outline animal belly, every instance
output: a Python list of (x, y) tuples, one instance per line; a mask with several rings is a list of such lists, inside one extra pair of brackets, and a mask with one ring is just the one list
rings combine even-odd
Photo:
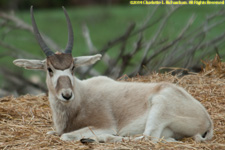
[(120, 130), (118, 131), (118, 135), (123, 136), (130, 136), (134, 135), (143, 134), (144, 130), (145, 130), (147, 115), (149, 113), (145, 113), (145, 114), (134, 120), (130, 122)]

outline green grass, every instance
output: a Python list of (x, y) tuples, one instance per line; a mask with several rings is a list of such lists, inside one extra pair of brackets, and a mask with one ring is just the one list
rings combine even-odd
[[(82, 35), (82, 29), (81, 27), (82, 23), (86, 23), (89, 29), (92, 40), (97, 49), (101, 49), (108, 41), (113, 39), (124, 33), (131, 22), (136, 22), (138, 27), (143, 23), (147, 15), (152, 11), (155, 6), (132, 6), (128, 5), (126, 6), (96, 7), (76, 7), (74, 8), (66, 7), (72, 22), (75, 36), (73, 54), (75, 56), (84, 55), (88, 54), (88, 48)], [(162, 39), (166, 38), (173, 39), (178, 35), (187, 21), (193, 13), (197, 16), (191, 28), (192, 30), (204, 21), (206, 16), (225, 6), (217, 5), (203, 5), (199, 6), (193, 5), (188, 5), (181, 8), (169, 18), (165, 28), (159, 38)], [(67, 40), (67, 27), (65, 17), (62, 9), (36, 9), (34, 6), (34, 13), (39, 29), (40, 30), (51, 38), (63, 48), (66, 46)], [(9, 43), (14, 46), (34, 54), (44, 57), (33, 35), (27, 32), (17, 30), (13, 30), (4, 38), (4, 42)], [(17, 12), (15, 14), (26, 22), (31, 24), (29, 10), (25, 11)], [(19, 69), (12, 64), (13, 58), (7, 57), (0, 59), (0, 63), (13, 69)], [(209, 38), (224, 32), (224, 24), (210, 32), (207, 36)], [(153, 36), (157, 28), (157, 25), (146, 30), (145, 35), (145, 40), (149, 40), (149, 38)], [(159, 15), (168, 12), (168, 6), (160, 6), (156, 14)], [(116, 56), (119, 51), (119, 45), (110, 49), (109, 54), (112, 56)], [(127, 47), (127, 51), (133, 47), (133, 43), (138, 37), (134, 37), (130, 39)], [(6, 50), (0, 46), (0, 53)], [(0, 35), (6, 29), (2, 28), (0, 31)], [(29, 76), (30, 71), (25, 71), (24, 73)], [(101, 70), (101, 62), (97, 67)], [(153, 19), (158, 18), (155, 15)], [(138, 56), (142, 56), (140, 52)]]

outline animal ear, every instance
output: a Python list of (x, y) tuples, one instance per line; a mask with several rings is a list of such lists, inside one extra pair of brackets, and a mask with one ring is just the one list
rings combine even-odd
[(43, 70), (45, 65), (46, 60), (37, 60), (21, 59), (17, 59), (12, 62), (17, 66), (22, 67), (26, 69), (37, 70)]
[(101, 59), (102, 55), (100, 54), (95, 54), (97, 55), (89, 56), (85, 56), (75, 57), (73, 58), (74, 60), (75, 67), (78, 67), (84, 65), (90, 65), (95, 63), (99, 60)]

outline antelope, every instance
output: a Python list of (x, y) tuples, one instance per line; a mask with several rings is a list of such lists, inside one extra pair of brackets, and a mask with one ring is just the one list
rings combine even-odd
[(41, 48), (46, 56), (45, 60), (20, 59), (14, 60), (13, 63), (18, 66), (26, 69), (41, 70), (46, 71), (46, 83), (49, 91), (48, 96), (52, 112), (55, 131), (51, 131), (46, 134), (58, 134), (63, 141), (78, 140), (90, 140), (100, 142), (119, 142), (132, 137), (136, 140), (140, 140), (148, 138), (155, 142), (157, 142), (163, 138), (165, 141), (174, 142), (185, 137), (192, 137), (198, 142), (209, 140), (213, 137), (213, 123), (207, 111), (203, 105), (182, 88), (174, 84), (165, 82), (155, 83), (141, 83), (120, 81), (116, 81), (105, 76), (100, 76), (94, 77), (84, 80), (80, 80), (74, 76), (75, 68), (85, 65), (90, 65), (95, 63), (102, 58), (100, 54), (89, 56), (72, 57), (73, 41), (74, 42), (72, 25), (67, 12), (63, 6), (63, 10), (67, 21), (68, 29), (68, 42), (64, 52), (54, 53), (46, 44), (40, 34), (33, 15), (33, 8), (31, 5), (31, 14), (32, 24), (35, 36)]

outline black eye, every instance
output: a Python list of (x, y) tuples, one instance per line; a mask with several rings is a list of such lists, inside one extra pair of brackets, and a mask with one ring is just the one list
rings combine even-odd
[(48, 72), (50, 73), (54, 73), (53, 72), (51, 68), (48, 68)]
[(72, 70), (73, 72), (75, 68), (75, 67), (73, 65)]

